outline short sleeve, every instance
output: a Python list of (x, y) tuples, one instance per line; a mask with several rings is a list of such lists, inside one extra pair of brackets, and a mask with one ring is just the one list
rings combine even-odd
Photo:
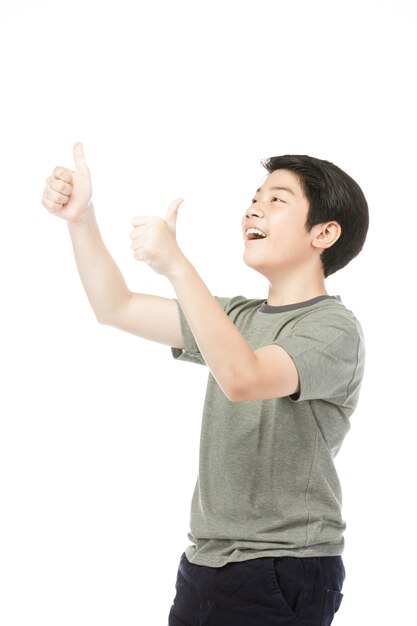
[[(201, 353), (190, 328), (181, 306), (177, 299), (175, 300), (177, 304), (180, 318), (181, 329), (184, 342), (184, 349), (176, 348), (171, 347), (172, 356), (177, 360), (186, 361), (198, 364), (206, 365), (205, 361)], [(230, 299), (230, 298), (215, 297), (222, 308), (225, 310)]]
[(294, 401), (312, 400), (321, 399), (340, 405), (355, 404), (363, 373), (364, 365), (364, 345), (362, 329), (356, 319), (339, 313), (323, 312), (312, 313), (302, 318), (294, 327), (290, 335), (283, 337), (278, 337), (274, 343), (281, 346), (292, 358), (298, 371), (300, 382), (300, 393), (296, 396), (289, 396)]

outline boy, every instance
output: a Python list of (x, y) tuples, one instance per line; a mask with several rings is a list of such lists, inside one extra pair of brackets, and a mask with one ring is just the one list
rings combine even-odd
[(193, 545), (182, 555), (177, 576), (176, 595), (169, 617), (169, 626), (275, 626), (294, 623), (307, 626), (327, 626), (340, 606), (344, 571), (342, 559), (344, 522), (341, 516), (341, 491), (333, 460), (349, 428), (349, 419), (357, 403), (364, 365), (364, 347), (360, 325), (338, 297), (327, 295), (324, 278), (346, 265), (362, 248), (368, 228), (368, 206), (357, 183), (332, 163), (303, 155), (288, 155), (261, 161), (269, 173), (243, 215), (244, 263), (263, 274), (269, 281), (268, 300), (249, 300), (243, 297), (214, 298), (176, 242), (175, 229), (180, 198), (170, 205), (165, 221), (158, 217), (137, 217), (132, 220), (131, 245), (135, 257), (169, 279), (177, 295), (176, 300), (130, 292), (100, 236), (91, 201), (92, 187), (81, 143), (74, 146), (75, 171), (59, 166), (48, 179), (42, 201), (50, 212), (67, 220), (79, 274), (98, 321), (172, 347), (173, 357), (207, 365), (210, 370), (202, 424), (198, 478), (192, 502), (190, 539)]

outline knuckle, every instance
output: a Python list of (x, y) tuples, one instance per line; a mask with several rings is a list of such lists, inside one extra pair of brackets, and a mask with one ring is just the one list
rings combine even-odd
[(57, 204), (62, 203), (61, 198), (62, 198), (61, 194), (52, 189), (50, 189), (46, 196), (47, 199), (51, 202), (55, 204)]
[(68, 182), (73, 179), (72, 178), (70, 171), (66, 168), (62, 166), (56, 166), (53, 173), (55, 178), (57, 178)]
[(57, 193), (55, 202), (62, 204), (66, 204), (68, 201), (68, 196), (64, 195), (60, 193)]
[(47, 199), (45, 199), (44, 202), (44, 206), (46, 207), (49, 212), (53, 212), (57, 211), (60, 207), (60, 205), (58, 205), (51, 201)]

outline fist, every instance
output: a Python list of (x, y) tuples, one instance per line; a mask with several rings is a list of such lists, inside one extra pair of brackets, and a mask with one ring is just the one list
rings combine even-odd
[(92, 193), (92, 187), (90, 174), (84, 156), (83, 147), (81, 143), (74, 144), (73, 152), (75, 164), (75, 169), (71, 170), (62, 166), (56, 167), (51, 175), (46, 180), (46, 185), (43, 192), (42, 201), (43, 206), (51, 213), (70, 222), (74, 222), (81, 221), (90, 205)]
[(132, 223), (135, 228), (131, 231), (130, 236), (132, 240), (131, 247), (134, 252), (134, 258), (140, 261), (146, 262), (155, 272), (168, 276), (174, 267), (184, 258), (176, 240), (176, 223), (178, 208), (183, 200), (178, 198), (170, 205), (165, 219), (153, 216), (139, 216), (133, 219)]

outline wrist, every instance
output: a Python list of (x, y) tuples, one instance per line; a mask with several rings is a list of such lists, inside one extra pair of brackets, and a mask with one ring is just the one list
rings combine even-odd
[(190, 262), (184, 254), (180, 251), (178, 258), (175, 263), (171, 266), (165, 275), (167, 279), (171, 282), (174, 287), (178, 283), (186, 280), (193, 268)]
[(80, 215), (77, 219), (72, 220), (68, 220), (68, 225), (75, 228), (83, 226), (89, 223), (95, 219), (94, 207), (92, 202), (90, 201), (82, 211)]

